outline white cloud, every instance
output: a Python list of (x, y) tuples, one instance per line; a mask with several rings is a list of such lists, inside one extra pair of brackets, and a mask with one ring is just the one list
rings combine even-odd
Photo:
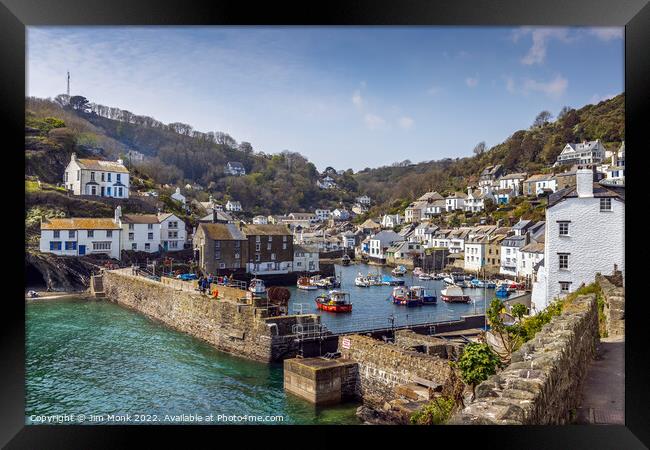
[(410, 117), (406, 116), (400, 118), (398, 122), (400, 127), (404, 129), (408, 129), (412, 128), (414, 124), (414, 120)]
[(381, 117), (377, 115), (369, 113), (366, 113), (364, 117), (364, 121), (366, 125), (369, 129), (378, 129), (383, 127), (386, 123), (386, 121)]
[(622, 39), (624, 35), (624, 28), (620, 27), (598, 27), (594, 28), (589, 28), (588, 33), (604, 41), (609, 41), (615, 39)]
[(363, 99), (361, 95), (360, 90), (355, 90), (353, 94), (351, 99), (353, 104), (357, 107), (361, 107), (363, 104)]
[(531, 79), (523, 79), (523, 90), (525, 94), (531, 91), (541, 92), (552, 98), (556, 99), (560, 97), (565, 93), (568, 86), (568, 80), (560, 75), (558, 73), (555, 78), (547, 82), (538, 81)]
[(573, 39), (569, 35), (569, 30), (566, 28), (539, 28), (523, 27), (516, 30), (512, 33), (512, 38), (513, 42), (517, 42), (524, 36), (530, 35), (532, 39), (532, 45), (525, 56), (521, 60), (522, 64), (528, 65), (539, 64), (543, 63), (546, 57), (547, 52), (547, 48), (549, 41), (554, 39), (563, 42), (569, 42)]
[(465, 81), (468, 87), (473, 88), (477, 86), (479, 81), (478, 76), (476, 77), (467, 77)]

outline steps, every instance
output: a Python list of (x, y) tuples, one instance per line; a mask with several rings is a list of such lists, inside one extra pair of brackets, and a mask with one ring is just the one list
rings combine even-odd
[(103, 275), (94, 275), (90, 277), (90, 291), (92, 295), (96, 298), (103, 298), (106, 296), (104, 291), (103, 282)]

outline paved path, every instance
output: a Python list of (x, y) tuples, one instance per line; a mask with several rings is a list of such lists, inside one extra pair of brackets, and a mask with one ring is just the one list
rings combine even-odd
[(603, 338), (598, 346), (596, 359), (592, 362), (588, 370), (584, 384), (580, 407), (578, 408), (576, 422), (580, 424), (617, 424), (624, 425), (624, 338)]

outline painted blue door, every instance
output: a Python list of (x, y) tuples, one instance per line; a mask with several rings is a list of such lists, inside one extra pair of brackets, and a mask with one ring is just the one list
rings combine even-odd
[(79, 255), (85, 255), (86, 251), (86, 246), (84, 245), (79, 245), (78, 247), (79, 251)]

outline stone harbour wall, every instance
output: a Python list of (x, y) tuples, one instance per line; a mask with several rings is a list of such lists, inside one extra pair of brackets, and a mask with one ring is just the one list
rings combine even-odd
[(623, 285), (622, 273), (618, 272), (612, 276), (608, 277), (597, 274), (596, 281), (601, 289), (605, 303), (604, 308), (605, 325), (609, 337), (625, 336), (625, 291)]
[(105, 271), (103, 275), (103, 283), (106, 296), (109, 300), (133, 309), (170, 327), (193, 336), (207, 342), (220, 350), (251, 359), (268, 362), (295, 356), (297, 349), (293, 339), (288, 335), (294, 323), (310, 323), (317, 322), (321, 319), (315, 315), (288, 316), (276, 317), (270, 316), (274, 309), (259, 307), (254, 304), (246, 304), (241, 291), (231, 293), (233, 297), (221, 298), (223, 287), (219, 287), (220, 298), (216, 299), (151, 280), (128, 274), (128, 270)]
[(382, 408), (384, 404), (396, 398), (395, 388), (399, 386), (425, 380), (429, 381), (433, 385), (442, 386), (452, 378), (452, 370), (448, 361), (439, 357), (409, 350), (394, 344), (386, 343), (363, 335), (347, 335), (339, 337), (339, 350), (343, 359), (358, 362), (358, 375), (355, 387), (356, 396), (363, 399), (364, 404), (377, 408)]
[(572, 413), (577, 408), (582, 385), (589, 365), (595, 355), (598, 338), (598, 315), (596, 298), (594, 294), (577, 297), (560, 315), (555, 317), (533, 338), (512, 355), (511, 364), (476, 387), (476, 400), (451, 418), (449, 424), (512, 425), (554, 425), (571, 423)]
[(417, 351), (449, 360), (457, 360), (462, 350), (462, 345), (448, 340), (427, 335), (418, 334), (411, 330), (395, 330), (395, 344), (401, 347), (412, 350)]

